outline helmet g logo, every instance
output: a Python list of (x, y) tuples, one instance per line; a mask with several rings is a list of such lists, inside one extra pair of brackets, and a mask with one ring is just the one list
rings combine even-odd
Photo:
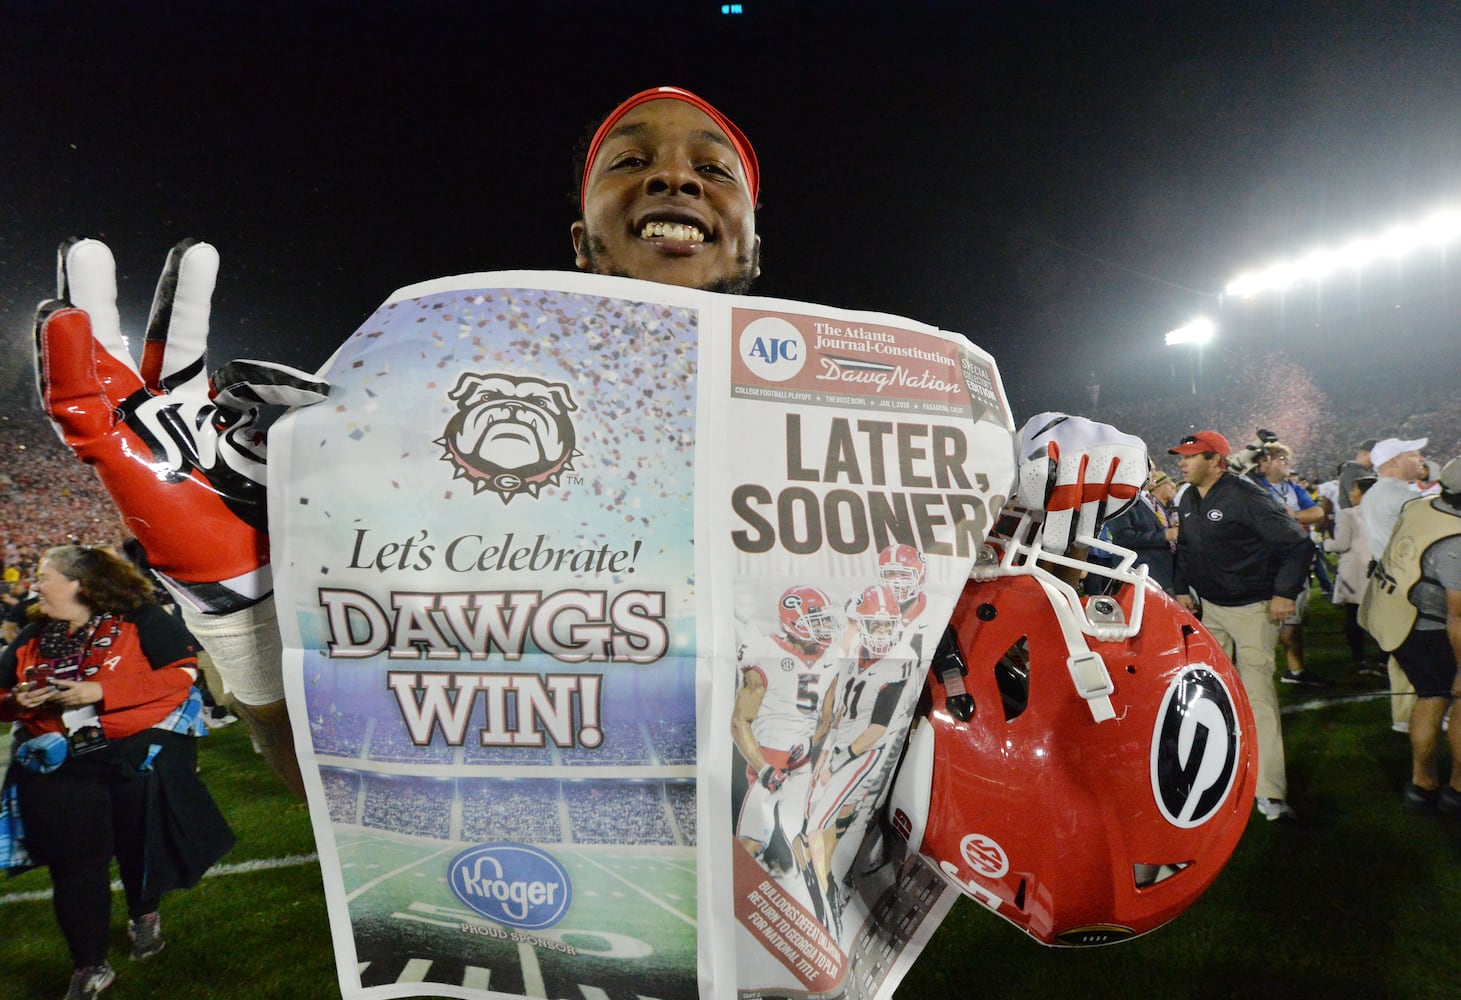
[(465, 372), (448, 395), (458, 408), (435, 443), (443, 447), (442, 459), (455, 465), (454, 478), (470, 480), (474, 491), (494, 490), (505, 504), (520, 492), (535, 497), (544, 485), (556, 485), (562, 472), (572, 469), (571, 460), (578, 455), (575, 431), (568, 414), (577, 409), (566, 383), (550, 383), (531, 376)]
[(1151, 780), (1155, 799), (1164, 817), (1175, 826), (1189, 828), (1206, 823), (1226, 800), (1237, 775), (1239, 751), (1239, 723), (1233, 701), (1222, 679), (1206, 666), (1192, 666), (1180, 673), (1168, 688), (1158, 712), (1151, 750)]

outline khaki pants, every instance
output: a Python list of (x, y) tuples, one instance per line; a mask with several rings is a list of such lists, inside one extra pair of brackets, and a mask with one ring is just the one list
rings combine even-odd
[(1261, 798), (1287, 799), (1286, 772), (1278, 698), (1275, 680), (1276, 661), (1275, 650), (1280, 625), (1269, 617), (1267, 601), (1232, 608), (1202, 602), (1203, 623), (1233, 661), (1248, 697), (1256, 725), (1258, 777), (1256, 795)]

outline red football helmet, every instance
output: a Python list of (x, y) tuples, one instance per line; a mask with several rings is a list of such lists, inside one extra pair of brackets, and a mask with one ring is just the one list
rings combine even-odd
[(1116, 594), (1083, 599), (1037, 565), (1032, 550), (1004, 541), (1029, 558), (1022, 567), (1007, 553), (1000, 570), (966, 586), (928, 676), (924, 701), (888, 804), (892, 826), (952, 884), (1048, 946), (1106, 944), (1149, 932), (1185, 910), (1215, 879), (1246, 828), (1256, 783), (1255, 725), (1239, 679), (1220, 647), (1192, 616), (1130, 568), (1130, 552), (1121, 566), (1102, 572), (1122, 581)]
[(922, 591), (927, 569), (926, 557), (915, 546), (904, 544), (894, 544), (883, 549), (878, 556), (878, 575), (881, 582), (892, 587), (899, 602), (906, 603), (916, 598)]
[(873, 585), (865, 589), (861, 594), (854, 614), (863, 648), (870, 654), (876, 656), (886, 655), (901, 640), (904, 626), (900, 605), (892, 587), (884, 585)]
[(832, 607), (832, 601), (825, 591), (812, 586), (796, 586), (784, 591), (779, 600), (779, 614), (782, 630), (806, 643), (826, 644), (831, 642), (841, 630), (841, 621)]

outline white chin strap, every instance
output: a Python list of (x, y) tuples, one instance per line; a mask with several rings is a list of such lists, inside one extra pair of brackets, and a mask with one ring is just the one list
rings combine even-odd
[[(1109, 568), (1049, 552), (1040, 547), (1041, 526), (1027, 511), (1010, 536), (993, 536), (992, 543), (1004, 550), (996, 562), (993, 550), (977, 562), (971, 578), (986, 579), (1012, 575), (1034, 576), (1049, 600), (1068, 652), (1067, 665), (1075, 690), (1086, 702), (1097, 724), (1117, 717), (1109, 697), (1115, 690), (1101, 655), (1091, 650), (1086, 640), (1087, 635), (1101, 641), (1124, 640), (1140, 632), (1148, 583), (1146, 566), (1134, 567), (1135, 552), (1086, 535), (1078, 536), (1075, 543), (1119, 557), (1118, 565)], [(1039, 564), (1043, 561), (1107, 577), (1133, 586), (1132, 621), (1124, 621), (1114, 600), (1097, 596), (1084, 605), (1075, 589)], [(1100, 617), (1112, 616), (1110, 620), (1095, 621), (1090, 612), (1099, 605)]]

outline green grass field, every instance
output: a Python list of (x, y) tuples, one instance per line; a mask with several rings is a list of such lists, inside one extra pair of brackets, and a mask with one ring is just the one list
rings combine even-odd
[[(356, 929), (359, 955), (370, 960), (360, 973), (365, 986), (420, 980), (429, 970), (432, 981), (526, 995), (563, 996), (577, 984), (588, 984), (610, 997), (633, 996), (635, 983), (626, 970), (661, 983), (655, 995), (694, 998), (696, 952), (693, 848), (555, 848), (553, 855), (567, 867), (575, 891), (571, 920), (535, 935), (574, 948), (578, 955), (570, 962), (561, 961), (561, 952), (511, 940), (503, 930), (471, 913), (449, 890), (444, 876), (426, 874), (425, 868), (437, 872), (463, 845), (444, 845), (440, 853), (423, 857), (419, 846), (376, 831), (361, 830), (340, 852), (345, 887)], [(627, 908), (621, 904), (631, 897), (653, 905)], [(436, 956), (429, 969), (420, 955)], [(356, 864), (356, 854), (370, 862)]]
[[(1136, 941), (1090, 950), (1047, 950), (967, 899), (958, 903), (898, 992), (899, 1000), (986, 996), (1023, 998), (1120, 997), (1451, 998), (1461, 994), (1453, 966), (1450, 930), (1461, 925), (1461, 822), (1403, 811), (1398, 795), (1409, 775), (1409, 742), (1389, 728), (1389, 709), (1377, 682), (1350, 674), (1335, 610), (1316, 592), (1309, 631), (1309, 665), (1340, 682), (1328, 693), (1282, 685), (1291, 801), (1301, 816), (1298, 823), (1269, 823), (1255, 815), (1227, 870), (1192, 909), (1165, 928)], [(167, 949), (141, 965), (128, 962), (121, 900), (114, 911), (114, 998), (188, 997), (194, 1000), (322, 1000), (339, 992), (308, 815), (259, 764), (240, 725), (217, 732), (200, 749), (205, 778), (239, 834), (239, 845), (199, 887), (164, 901)], [(361, 954), (372, 958), (361, 974), (366, 983), (420, 980), (426, 972), (411, 954), (423, 935), (461, 943), (456, 965), (432, 971), (475, 987), (516, 990), (542, 980), (545, 995), (585, 1000), (626, 1000), (639, 992), (607, 961), (600, 982), (566, 984), (554, 974), (551, 949), (526, 947), (461, 930), (467, 913), (439, 881), (392, 868), (377, 848), (368, 866), (345, 867), (346, 892), (364, 919)], [(554, 928), (564, 941), (591, 952), (633, 948), (640, 939), (672, 943), (640, 961), (678, 970), (693, 960), (694, 934), (688, 852), (632, 853), (582, 847), (565, 853), (576, 886), (602, 902), (614, 937)], [(0, 881), (0, 999), (26, 1000), (61, 997), (70, 967), (51, 913), (44, 870)], [(659, 926), (625, 927), (614, 902), (632, 891), (659, 899)], [(365, 830), (340, 850), (347, 866), (353, 847), (388, 836)]]

